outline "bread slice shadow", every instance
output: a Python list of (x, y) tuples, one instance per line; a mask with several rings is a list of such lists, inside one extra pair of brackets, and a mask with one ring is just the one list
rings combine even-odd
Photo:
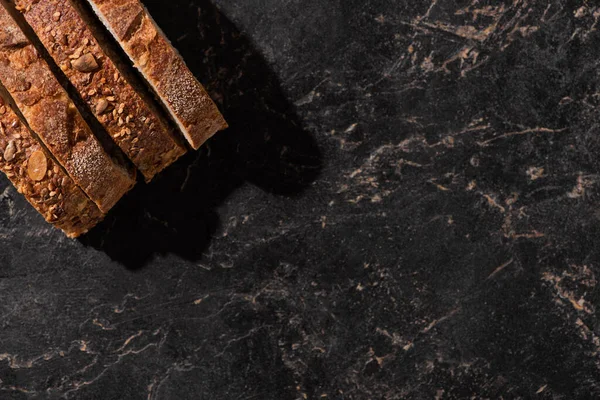
[(140, 269), (157, 255), (175, 254), (190, 261), (199, 261), (207, 249), (220, 224), (217, 208), (238, 188), (247, 181), (270, 193), (292, 197), (301, 194), (318, 176), (322, 166), (322, 157), (314, 139), (303, 127), (292, 106), (283, 93), (276, 75), (262, 56), (232, 22), (208, 0), (178, 0), (166, 3), (158, 0), (144, 2), (161, 27), (179, 50), (191, 69), (204, 85), (223, 113), (230, 127), (209, 140), (199, 151), (188, 154), (161, 174), (149, 185), (139, 185), (111, 211), (103, 223), (79, 240), (84, 244), (104, 252), (112, 259), (131, 269)]

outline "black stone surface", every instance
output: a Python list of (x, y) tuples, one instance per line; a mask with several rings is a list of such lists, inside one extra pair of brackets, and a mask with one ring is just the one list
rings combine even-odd
[(150, 185), (138, 187), (112, 212), (104, 224), (79, 241), (69, 241), (48, 226), (2, 177), (0, 187), (0, 399), (419, 399), (500, 398), (581, 399), (600, 397), (600, 321), (597, 316), (600, 217), (599, 12), (590, 1), (323, 0), (171, 0), (145, 3), (223, 109), (232, 127), (197, 153), (186, 157)]

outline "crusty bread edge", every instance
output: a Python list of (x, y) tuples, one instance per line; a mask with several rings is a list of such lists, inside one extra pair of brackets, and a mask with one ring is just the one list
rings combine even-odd
[[(172, 110), (171, 107), (162, 96), (159, 96), (162, 102), (172, 115), (180, 129), (183, 133), (190, 144), (196, 150), (210, 138), (220, 131), (228, 128), (228, 125), (212, 99), (207, 92), (206, 95), (218, 113), (220, 121), (214, 120), (211, 125), (211, 129), (205, 132), (199, 142), (197, 138), (193, 138), (180, 120)], [(167, 43), (178, 57), (183, 61), (183, 65), (189, 70), (188, 66), (180, 52), (156, 22), (145, 5), (141, 3), (147, 18), (153, 25), (159, 34), (165, 39)], [(204, 92), (206, 92), (206, 88), (201, 84), (191, 71), (189, 71), (192, 76), (197, 82)], [(157, 89), (154, 84), (150, 79), (146, 79), (150, 84), (156, 93)]]

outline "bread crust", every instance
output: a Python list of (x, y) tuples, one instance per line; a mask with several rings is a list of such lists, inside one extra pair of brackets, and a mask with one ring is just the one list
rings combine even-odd
[(51, 70), (4, 7), (0, 6), (0, 81), (12, 98), (31, 129), (61, 164), (75, 182), (102, 212), (108, 212), (124, 194), (132, 188), (135, 183), (134, 177), (125, 167), (116, 164), (105, 151), (65, 91), (60, 85)]
[(209, 138), (217, 132), (227, 127), (225, 120), (208, 94), (189, 69), (180, 55), (157, 25), (139, 0), (87, 0), (101, 20), (119, 43), (163, 103), (192, 147), (196, 150)]
[(127, 72), (118, 68), (119, 62), (114, 62), (99, 44), (83, 17), (70, 0), (17, 0), (16, 5), (51, 56), (73, 85), (112, 138), (144, 176), (148, 182), (158, 173), (175, 161), (186, 152), (185, 147), (178, 142), (167, 122), (152, 104), (152, 99), (143, 99), (126, 78)]
[(82, 235), (102, 220), (104, 216), (93, 202), (89, 200), (81, 190), (36, 139), (4, 99), (0, 97), (0, 169), (9, 179), (19, 192), (23, 194), (29, 203), (52, 225), (64, 231), (67, 236), (73, 238)]

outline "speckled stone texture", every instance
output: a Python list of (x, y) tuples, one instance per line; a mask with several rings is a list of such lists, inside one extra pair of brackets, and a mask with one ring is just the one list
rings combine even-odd
[(49, 227), (2, 178), (0, 194), (0, 399), (274, 399), (427, 399), (498, 398), (583, 399), (600, 397), (600, 321), (595, 312), (600, 300), (596, 277), (600, 272), (600, 217), (599, 8), (586, 1), (232, 0), (151, 0), (147, 6), (224, 111), (232, 128), (212, 139), (200, 152), (187, 156), (151, 184), (138, 187), (109, 216), (101, 226), (79, 241), (70, 241)]

